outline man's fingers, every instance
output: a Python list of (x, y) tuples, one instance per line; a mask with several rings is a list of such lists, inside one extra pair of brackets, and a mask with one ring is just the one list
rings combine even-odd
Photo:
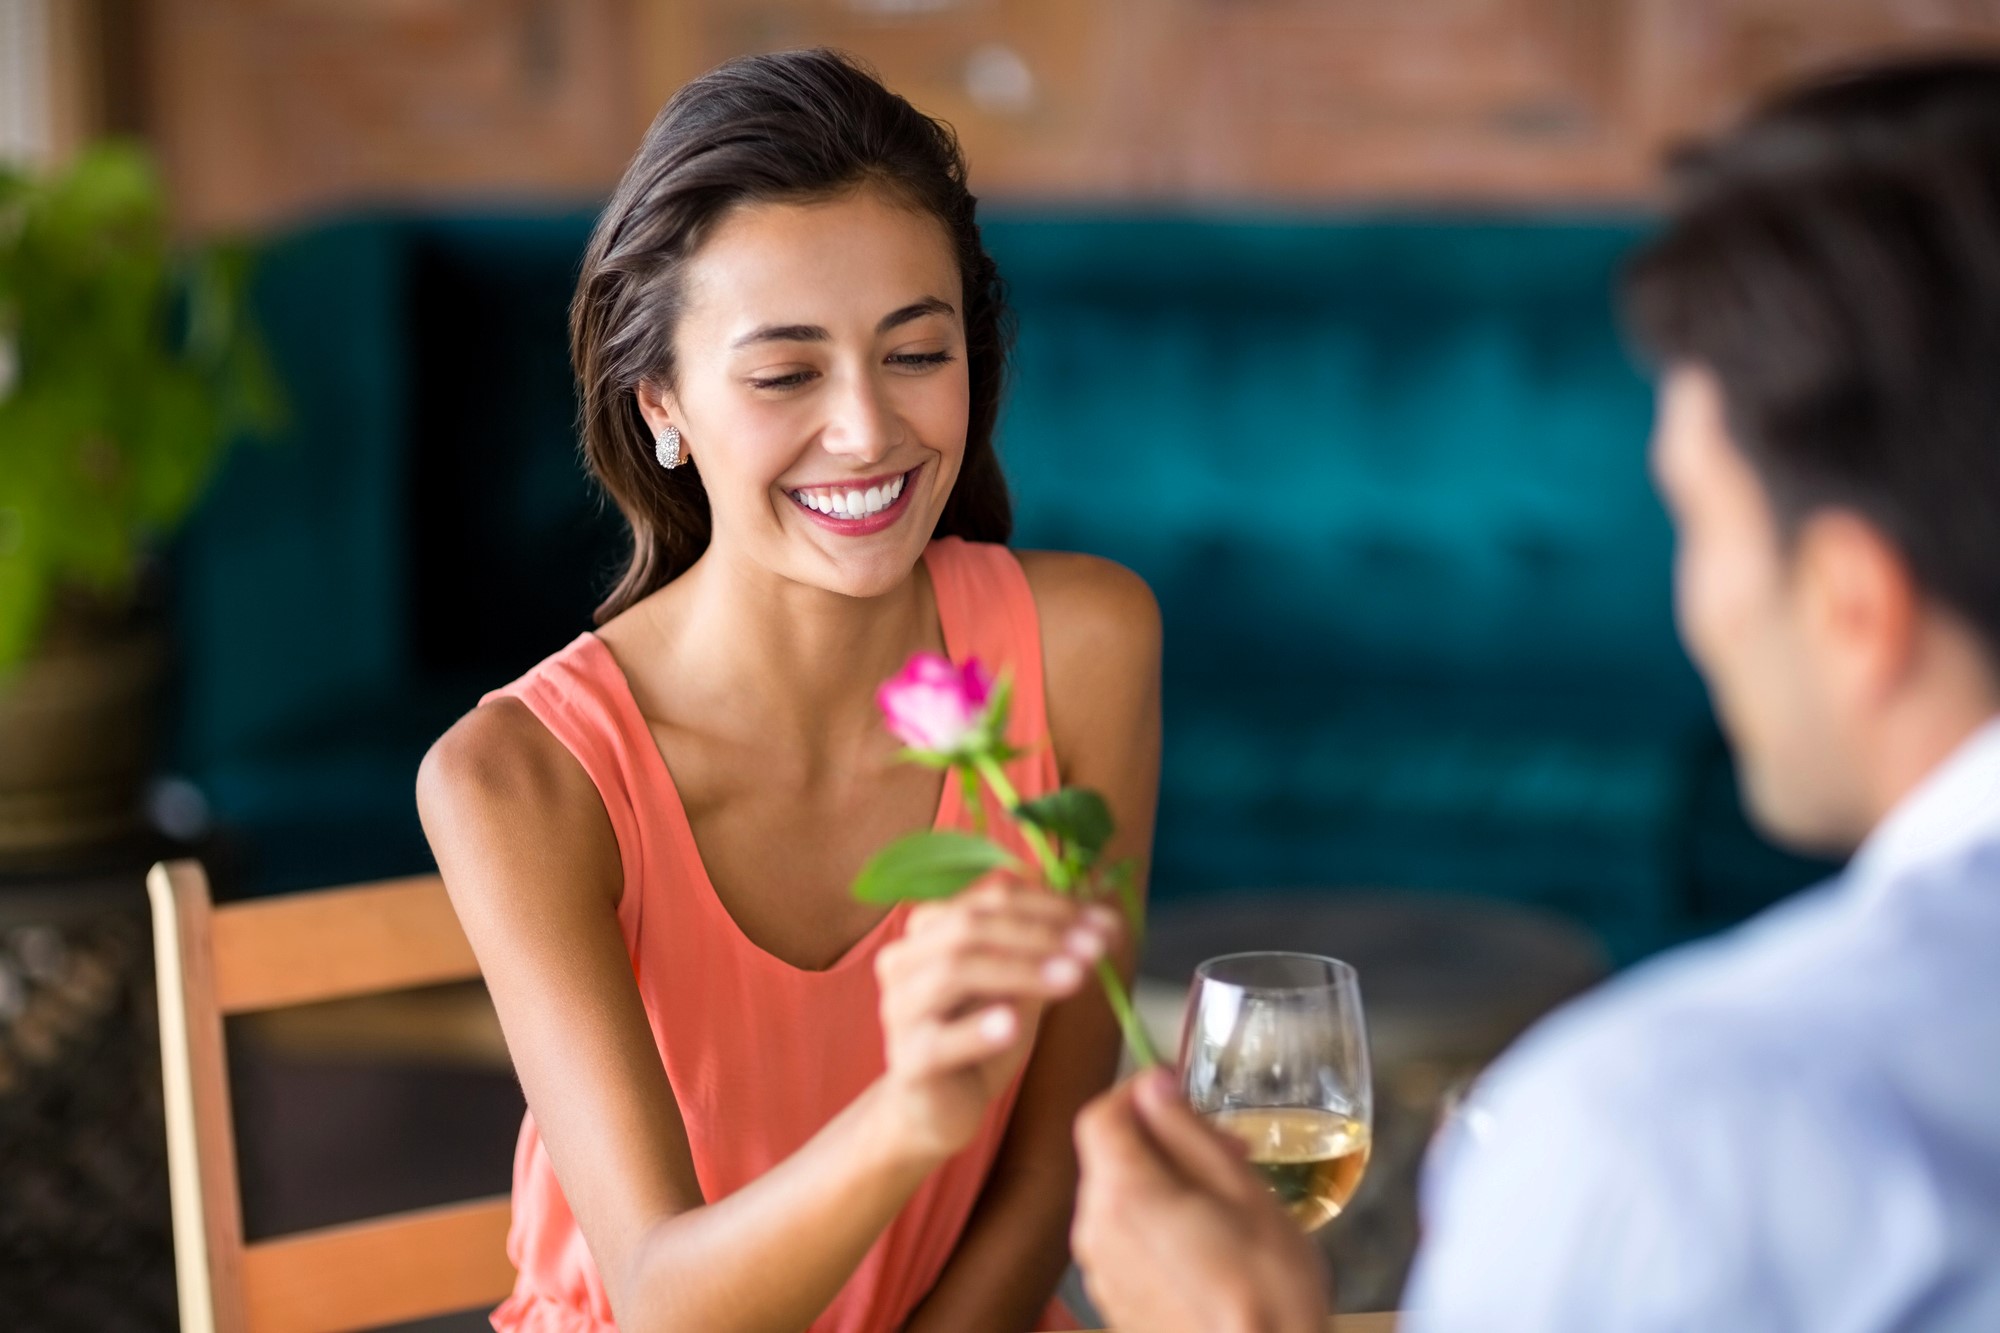
[(1105, 1195), (1127, 1197), (1136, 1193), (1159, 1194), (1184, 1188), (1176, 1169), (1160, 1152), (1135, 1108), (1132, 1082), (1128, 1081), (1097, 1098), (1085, 1108), (1076, 1121), (1074, 1136), (1086, 1188), (1101, 1188)]
[(1206, 1124), (1179, 1096), (1166, 1072), (1154, 1069), (1133, 1079), (1132, 1100), (1135, 1112), (1164, 1159), (1195, 1187), (1233, 1200), (1265, 1194), (1264, 1185), (1245, 1163), (1245, 1152), (1241, 1143)]

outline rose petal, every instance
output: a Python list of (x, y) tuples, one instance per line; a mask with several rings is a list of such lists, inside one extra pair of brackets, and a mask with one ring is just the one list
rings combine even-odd
[(975, 659), (960, 668), (939, 654), (921, 653), (912, 656), (902, 671), (879, 689), (876, 700), (892, 733), (911, 748), (934, 753), (951, 753), (962, 747), (977, 728), (992, 690), (992, 678)]

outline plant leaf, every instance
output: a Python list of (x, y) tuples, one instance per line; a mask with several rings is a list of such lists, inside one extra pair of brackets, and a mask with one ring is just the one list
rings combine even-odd
[(896, 839), (863, 866), (851, 890), (858, 900), (878, 904), (949, 897), (989, 872), (1003, 868), (1022, 869), (1017, 859), (986, 838), (954, 830), (924, 830)]
[(1023, 803), (1016, 812), (1018, 817), (1057, 837), (1086, 866), (1094, 861), (1114, 832), (1115, 825), (1107, 804), (1095, 791), (1085, 788), (1064, 788), (1051, 795)]

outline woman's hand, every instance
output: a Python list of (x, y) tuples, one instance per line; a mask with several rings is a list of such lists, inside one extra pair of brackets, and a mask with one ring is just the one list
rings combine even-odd
[(941, 1161), (969, 1144), (989, 1103), (1019, 1071), (1032, 1046), (1043, 1005), (1077, 991), (1118, 930), (1117, 915), (1104, 907), (1086, 907), (1047, 891), (995, 876), (949, 900), (920, 906), (911, 913), (904, 936), (882, 949), (876, 961), (887, 1068), (882, 1082), (906, 1149)]

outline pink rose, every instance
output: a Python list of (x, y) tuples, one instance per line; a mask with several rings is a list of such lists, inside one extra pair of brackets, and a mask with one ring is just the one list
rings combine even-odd
[(976, 659), (969, 659), (962, 669), (937, 653), (919, 653), (911, 657), (902, 671), (879, 689), (876, 699), (891, 732), (912, 750), (941, 755), (959, 754), (979, 739), (993, 691), (993, 677)]

